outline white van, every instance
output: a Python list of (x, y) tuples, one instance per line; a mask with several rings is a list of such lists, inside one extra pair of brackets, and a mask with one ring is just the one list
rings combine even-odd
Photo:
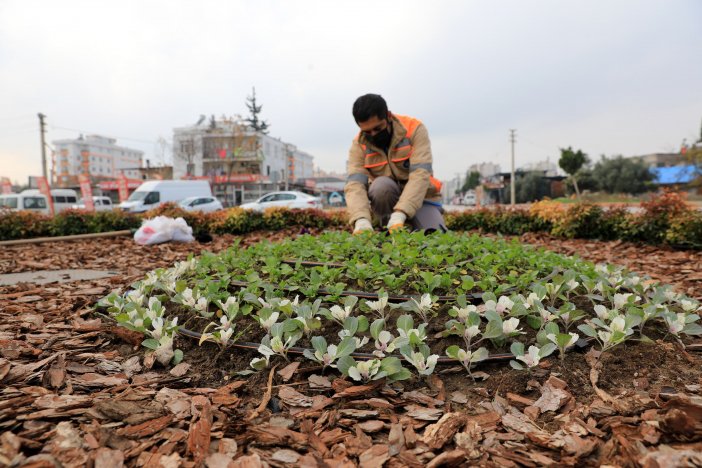
[(467, 192), (464, 196), (462, 201), (463, 205), (474, 206), (476, 205), (476, 196), (475, 192)]
[(50, 213), (46, 197), (41, 194), (29, 194), (21, 193), (19, 194), (6, 194), (0, 195), (0, 213), (2, 210), (21, 211), (29, 211), (36, 212), (48, 215)]
[(137, 213), (147, 211), (167, 202), (177, 202), (189, 197), (212, 197), (211, 187), (209, 181), (205, 180), (155, 180), (145, 182), (138, 187), (128, 200), (119, 204), (119, 208), (125, 211)]
[[(64, 210), (72, 208), (77, 203), (78, 199), (77, 192), (72, 189), (51, 189), (50, 192), (52, 197), (54, 208), (54, 212), (57, 214)], [(40, 191), (37, 189), (29, 189), (21, 192), (21, 194), (34, 195), (41, 195)]]

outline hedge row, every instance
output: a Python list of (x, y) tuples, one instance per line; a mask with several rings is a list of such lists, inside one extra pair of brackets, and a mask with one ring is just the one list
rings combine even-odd
[(702, 249), (702, 212), (689, 207), (683, 194), (667, 192), (641, 204), (641, 209), (631, 213), (627, 208), (619, 207), (604, 208), (596, 204), (582, 203), (569, 205), (547, 200), (535, 203), (528, 208), (507, 209), (505, 208), (481, 209), (459, 213), (451, 213), (447, 215), (447, 226), (454, 230), (464, 230), (477, 229), (487, 232), (495, 232), (511, 235), (518, 235), (528, 232), (546, 232), (561, 238), (578, 238), (608, 240), (620, 240), (653, 244), (665, 244), (678, 248)]
[(193, 234), (198, 237), (204, 234), (241, 234), (259, 230), (278, 230), (288, 227), (341, 227), (346, 225), (346, 216), (344, 211), (327, 212), (315, 209), (300, 210), (272, 209), (259, 213), (238, 208), (233, 208), (213, 213), (201, 213), (184, 211), (175, 204), (170, 203), (142, 214), (132, 214), (116, 210), (92, 213), (82, 210), (65, 210), (53, 217), (29, 212), (4, 211), (0, 210), (0, 240), (8, 240), (48, 236), (57, 236), (94, 233), (131, 229), (138, 229), (143, 220), (162, 215), (175, 218), (182, 217), (193, 229)]
[[(689, 208), (683, 196), (676, 193), (665, 193), (648, 202), (642, 203), (640, 212), (632, 213), (624, 208), (604, 209), (597, 205), (583, 203), (570, 205), (549, 201), (541, 201), (526, 209), (488, 208), (445, 214), (447, 226), (453, 230), (475, 230), (513, 235), (529, 232), (546, 232), (561, 238), (579, 238), (628, 241), (670, 245), (677, 248), (702, 249), (702, 212)], [(0, 240), (92, 233), (138, 228), (143, 220), (159, 215), (182, 217), (193, 229), (196, 237), (205, 234), (241, 234), (258, 230), (278, 230), (288, 227), (342, 228), (347, 225), (345, 211), (268, 209), (263, 214), (235, 208), (208, 214), (187, 212), (171, 203), (141, 215), (137, 215), (116, 211), (92, 213), (75, 210), (64, 211), (53, 218), (28, 212), (0, 212)]]

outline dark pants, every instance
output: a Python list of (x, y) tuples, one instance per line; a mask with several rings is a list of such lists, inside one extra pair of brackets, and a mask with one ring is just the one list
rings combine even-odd
[[(383, 176), (375, 179), (371, 184), (368, 191), (371, 207), (374, 217), (380, 221), (382, 227), (385, 227), (401, 194), (401, 190), (398, 184), (390, 177)], [(424, 201), (424, 203), (415, 214), (413, 218), (407, 219), (415, 230), (438, 230), (443, 232), (447, 231), (443, 219), (441, 207)]]

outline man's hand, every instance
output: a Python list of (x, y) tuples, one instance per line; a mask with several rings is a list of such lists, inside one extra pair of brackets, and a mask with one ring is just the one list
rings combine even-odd
[(368, 219), (364, 218), (358, 218), (360, 219), (356, 220), (353, 232), (354, 236), (355, 235), (368, 231), (373, 231), (373, 228), (370, 221)]
[(390, 217), (387, 226), (388, 231), (391, 233), (395, 232), (404, 228), (404, 224), (407, 217), (405, 213), (399, 211), (395, 211)]

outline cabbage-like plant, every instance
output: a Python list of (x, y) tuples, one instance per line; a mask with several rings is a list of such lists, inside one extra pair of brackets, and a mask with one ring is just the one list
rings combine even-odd
[(350, 337), (345, 337), (338, 345), (327, 345), (326, 339), (321, 336), (316, 336), (310, 339), (315, 352), (306, 348), (303, 353), (306, 358), (322, 364), (324, 370), (328, 366), (335, 367), (335, 361), (345, 356), (349, 356), (356, 348), (355, 341)]
[(471, 370), (472, 366), (477, 363), (488, 358), (488, 353), (487, 348), (481, 347), (474, 351), (469, 350), (465, 350), (455, 345), (447, 347), (446, 352), (447, 356), (458, 361), (466, 370), (471, 378), (473, 378)]
[(548, 343), (541, 347), (531, 345), (525, 354), (524, 344), (520, 342), (515, 342), (511, 345), (510, 350), (517, 360), (510, 360), (510, 366), (518, 370), (522, 370), (525, 369), (530, 370), (534, 367), (538, 366), (540, 360), (552, 354), (556, 349), (556, 345), (552, 343)]
[(411, 373), (407, 369), (403, 368), (399, 359), (395, 357), (387, 357), (381, 360), (377, 359), (373, 359), (366, 361), (357, 361), (350, 356), (344, 356), (338, 360), (337, 367), (343, 375), (348, 376), (354, 380), (366, 382), (372, 380), (378, 380), (382, 378), (386, 378), (391, 381), (405, 380), (411, 377)]

